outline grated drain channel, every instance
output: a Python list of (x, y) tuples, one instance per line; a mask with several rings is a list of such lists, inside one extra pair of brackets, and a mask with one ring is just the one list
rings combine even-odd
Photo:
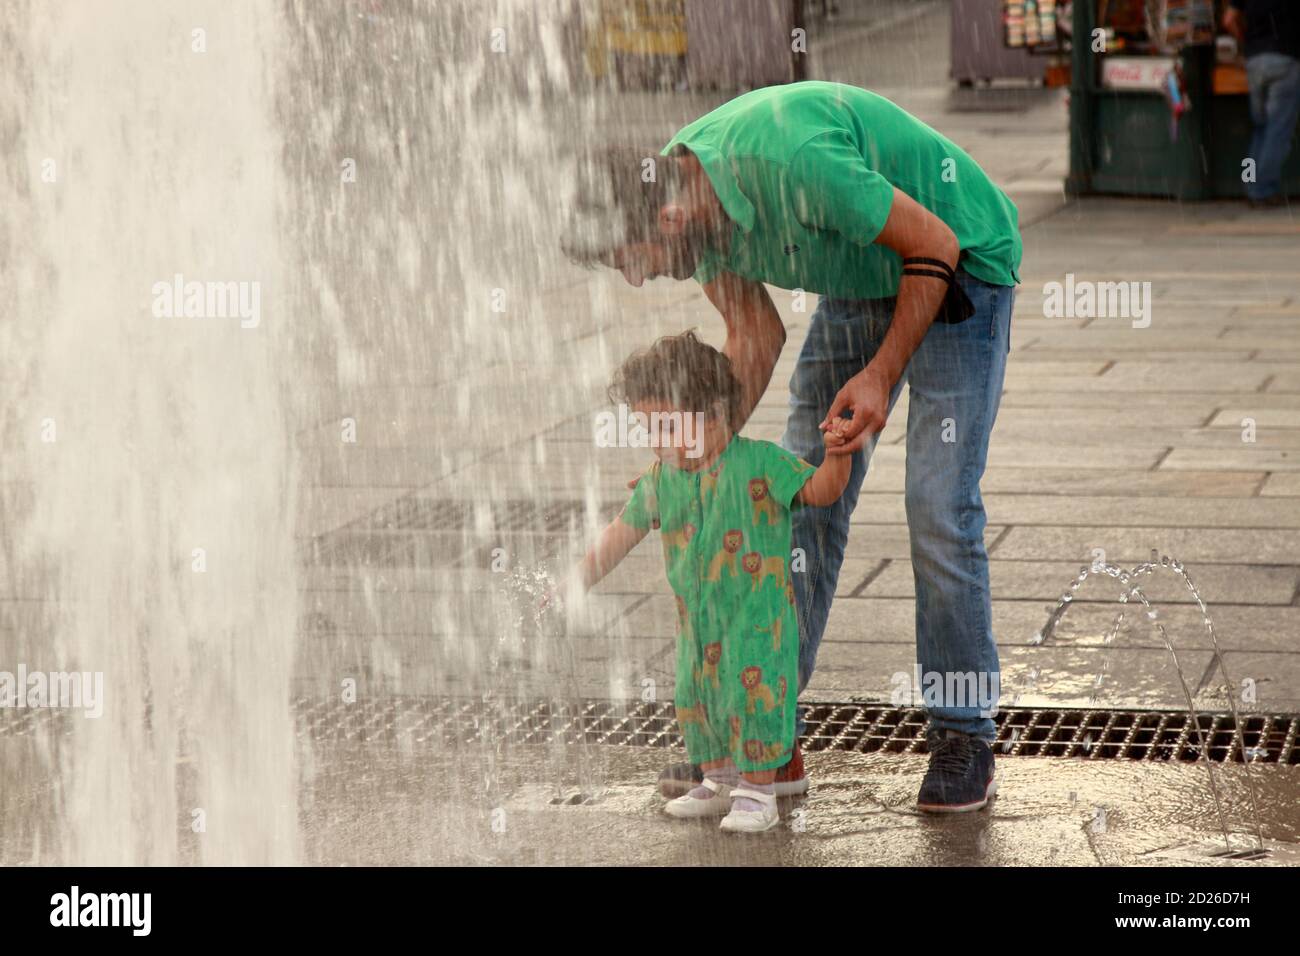
[[(683, 744), (670, 704), (587, 700), (573, 704), (550, 701), (503, 701), (489, 706), (478, 699), (410, 698), (351, 705), (303, 699), (294, 703), (301, 733), (314, 740), (397, 743), (451, 747), (495, 740), (516, 744), (581, 743), (609, 745), (682, 748)], [(996, 753), (1009, 756), (1037, 756), (1164, 761), (1196, 761), (1200, 755), (1199, 735), (1188, 715), (1179, 712), (1009, 709), (998, 714)], [(802, 706), (807, 729), (802, 739), (805, 751), (834, 750), (926, 754), (926, 715), (920, 710), (856, 703), (819, 703)], [(1283, 715), (1250, 715), (1243, 717), (1246, 757), (1253, 763), (1300, 764), (1300, 717)], [(1241, 751), (1234, 745), (1231, 715), (1197, 715), (1209, 745), (1209, 757), (1216, 762), (1242, 763)]]
[[(538, 558), (550, 556), (559, 543), (582, 531), (588, 520), (586, 501), (572, 499), (544, 502), (522, 499), (478, 503), (411, 494), (398, 499), (343, 526), (306, 541), (303, 546), (305, 560), (314, 565), (357, 565), (389, 567), (446, 565), (449, 552), (448, 537), (461, 542), (464, 547), (455, 550), (459, 559), (468, 548), (472, 565), (481, 566), (488, 559), (474, 545), (490, 550), (503, 534), (533, 536)], [(617, 515), (625, 502), (601, 502), (594, 517), (603, 524)], [(446, 536), (440, 542), (435, 536), (440, 533)]]
[[(531, 700), (484, 703), (481, 699), (407, 696), (346, 704), (334, 699), (298, 698), (291, 704), (298, 734), (317, 742), (452, 747), (494, 741), (525, 745), (554, 743), (683, 748), (672, 704), (590, 700), (573, 703)], [(998, 712), (995, 751), (1000, 756), (1050, 756), (1100, 760), (1194, 761), (1200, 758), (1199, 734), (1186, 713), (1165, 711), (1037, 709), (1006, 709)], [(926, 754), (925, 712), (876, 704), (848, 702), (801, 704), (806, 727), (802, 740), (806, 752), (826, 750)], [(1300, 715), (1244, 715), (1245, 757), (1252, 763), (1300, 764)], [(69, 710), (0, 708), (0, 738), (73, 733), (82, 716)], [(1209, 759), (1221, 763), (1243, 763), (1241, 749), (1235, 746), (1231, 715), (1201, 714), (1197, 717), (1208, 741)]]
[[(587, 506), (583, 500), (574, 499), (545, 502), (523, 499), (476, 503), (458, 500), (430, 498), (418, 495), (409, 495), (394, 501), (340, 529), (344, 531), (470, 531), (481, 528), (499, 531), (564, 532), (583, 525)], [(616, 512), (623, 505), (619, 503), (603, 503), (601, 513)]]

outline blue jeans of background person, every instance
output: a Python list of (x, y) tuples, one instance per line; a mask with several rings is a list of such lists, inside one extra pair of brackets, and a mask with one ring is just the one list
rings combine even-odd
[[(992, 628), (987, 556), (983, 538), (986, 516), (979, 488), (1003, 385), (1015, 288), (986, 284), (959, 269), (957, 276), (976, 309), (964, 323), (932, 325), (888, 399), (891, 411), (905, 381), (910, 389), (906, 442), (906, 509), (915, 582), (917, 659), (923, 674), (973, 673), (995, 681), (1000, 667)], [(790, 383), (791, 409), (782, 445), (815, 465), (823, 461), (824, 447), (819, 426), (839, 389), (874, 357), (891, 323), (895, 300), (838, 300), (821, 298)], [(874, 436), (853, 458), (850, 481), (839, 501), (829, 507), (795, 509), (792, 541), (806, 556), (806, 570), (792, 574), (800, 626), (799, 690), (808, 684), (827, 622), (849, 534), (850, 520), (877, 441)], [(932, 726), (959, 730), (991, 740), (995, 734), (994, 720), (980, 713), (979, 701), (945, 701), (945, 706), (927, 708)]]
[(1250, 156), (1256, 160), (1256, 182), (1247, 184), (1247, 195), (1254, 200), (1266, 199), (1280, 193), (1283, 167), (1289, 151), (1300, 112), (1300, 60), (1281, 53), (1268, 52), (1252, 55), (1246, 62), (1249, 90), (1251, 114), (1254, 129), (1250, 146)]

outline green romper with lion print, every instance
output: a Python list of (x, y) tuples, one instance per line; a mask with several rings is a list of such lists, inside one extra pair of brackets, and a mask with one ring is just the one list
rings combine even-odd
[(790, 509), (815, 467), (774, 444), (735, 436), (708, 470), (689, 472), (656, 462), (645, 473), (620, 517), (627, 526), (660, 529), (668, 580), (676, 595), (678, 619), (675, 712), (692, 762), (701, 763), (731, 757), (742, 773), (778, 768), (788, 761), (794, 741), (799, 639), (790, 571), (791, 543)]

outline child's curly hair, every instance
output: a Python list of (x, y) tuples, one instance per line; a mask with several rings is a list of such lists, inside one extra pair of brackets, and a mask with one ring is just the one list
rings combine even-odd
[(728, 425), (733, 432), (738, 431), (741, 423), (743, 392), (741, 384), (734, 374), (729, 358), (717, 349), (701, 341), (692, 329), (681, 334), (660, 338), (652, 346), (629, 357), (616, 372), (608, 391), (609, 400), (632, 406), (645, 401), (658, 401), (684, 411), (711, 413), (715, 405), (723, 406)]

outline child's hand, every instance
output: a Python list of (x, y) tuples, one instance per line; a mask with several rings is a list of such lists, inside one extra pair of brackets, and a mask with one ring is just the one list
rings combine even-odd
[(542, 613), (550, 611), (565, 614), (573, 602), (580, 599), (579, 591), (584, 589), (581, 583), (581, 568), (576, 568), (562, 578), (548, 580), (537, 602), (537, 612)]
[(849, 420), (837, 417), (833, 419), (823, 432), (824, 443), (828, 448), (841, 446), (847, 443), (848, 439), (844, 433), (849, 425)]
[(564, 583), (559, 583), (546, 589), (538, 600), (537, 609), (540, 614), (549, 610), (562, 610), (564, 605), (564, 597), (565, 587)]

